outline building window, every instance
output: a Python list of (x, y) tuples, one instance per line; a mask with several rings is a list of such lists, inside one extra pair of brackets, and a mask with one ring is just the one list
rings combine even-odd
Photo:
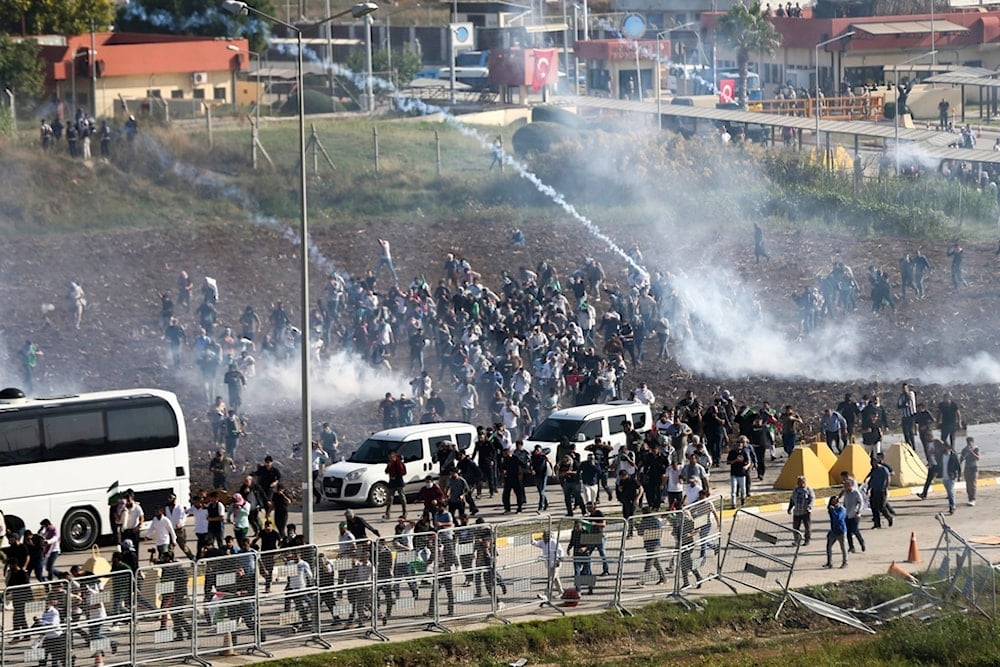
[(213, 87), (213, 99), (225, 101), (227, 97), (225, 87)]
[(184, 99), (184, 94), (183, 90), (177, 89), (171, 91), (171, 99)]
[(162, 98), (162, 94), (160, 89), (152, 89), (148, 91), (148, 96), (152, 98)]
[(204, 89), (200, 88), (195, 88), (193, 91), (193, 99), (205, 99), (205, 93)]

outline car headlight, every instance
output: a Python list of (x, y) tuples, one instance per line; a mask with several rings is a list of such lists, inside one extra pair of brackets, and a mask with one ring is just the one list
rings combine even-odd
[(364, 471), (363, 469), (358, 469), (347, 474), (345, 478), (349, 481), (356, 481), (360, 479)]

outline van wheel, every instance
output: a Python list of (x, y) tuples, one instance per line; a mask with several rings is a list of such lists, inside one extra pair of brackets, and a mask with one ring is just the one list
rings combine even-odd
[(61, 532), (63, 545), (68, 551), (77, 551), (90, 548), (96, 541), (99, 535), (99, 521), (91, 510), (83, 508), (76, 508), (67, 513), (62, 522)]
[(389, 490), (387, 485), (383, 483), (376, 483), (371, 489), (369, 493), (368, 500), (369, 504), (376, 507), (382, 507), (388, 504), (389, 496)]

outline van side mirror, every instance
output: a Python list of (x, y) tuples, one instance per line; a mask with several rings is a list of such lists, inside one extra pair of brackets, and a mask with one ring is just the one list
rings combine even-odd
[(575, 442), (585, 442), (587, 438), (586, 437), (583, 433), (576, 433), (574, 439)]

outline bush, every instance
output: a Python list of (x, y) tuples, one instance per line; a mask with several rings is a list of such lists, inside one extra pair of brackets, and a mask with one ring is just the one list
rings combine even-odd
[[(347, 109), (339, 101), (322, 92), (306, 88), (304, 102), (305, 114), (318, 114), (344, 111)], [(280, 109), (280, 113), (286, 115), (296, 115), (298, 112), (298, 97), (296, 93), (295, 95), (290, 95)]]

